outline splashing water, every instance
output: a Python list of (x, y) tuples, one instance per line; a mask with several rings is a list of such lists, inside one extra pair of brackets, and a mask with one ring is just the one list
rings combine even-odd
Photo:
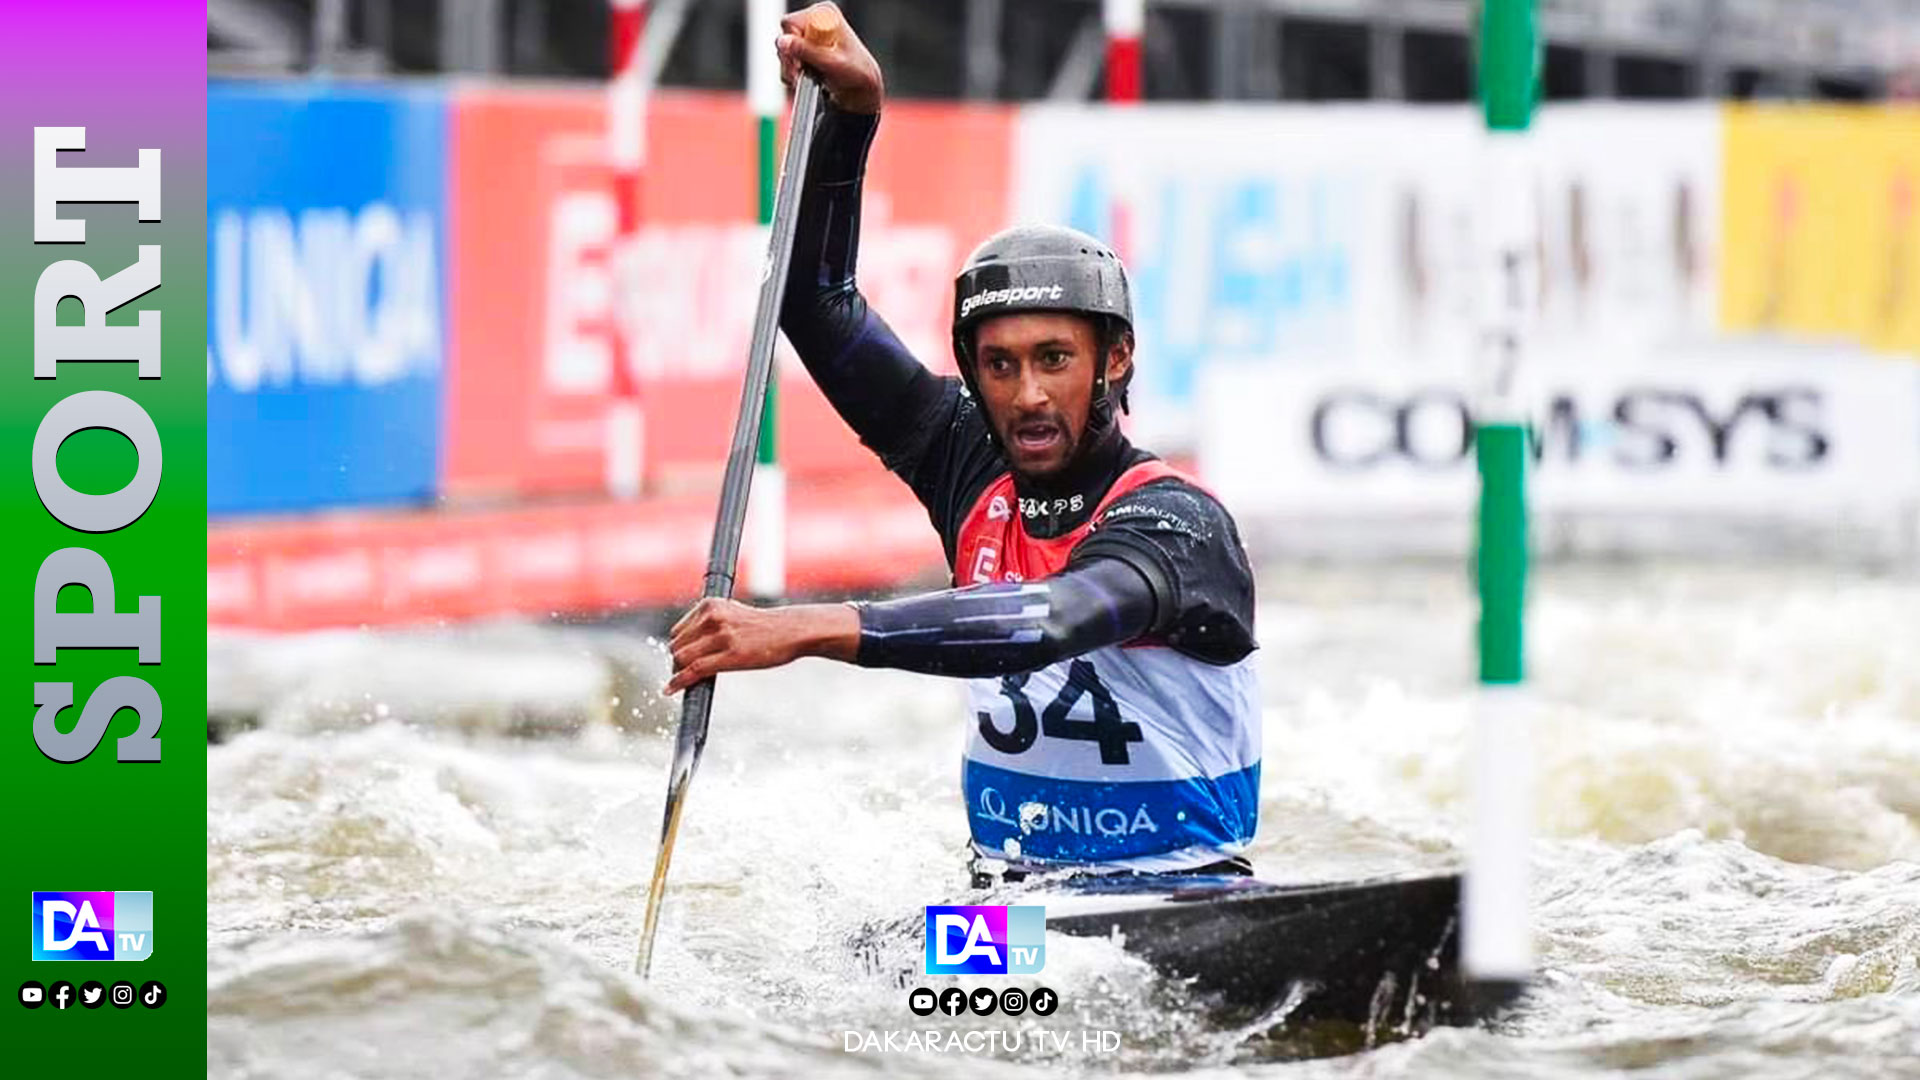
[[(915, 1018), (894, 979), (873, 975), (862, 944), (913, 962), (920, 906), (966, 896), (965, 825), (956, 776), (965, 712), (955, 683), (815, 662), (722, 680), (707, 758), (690, 794), (651, 983), (628, 974), (658, 833), (672, 706), (620, 680), (647, 651), (631, 636), (516, 627), (506, 648), (471, 635), (217, 641), (217, 681), (246, 672), (260, 726), (209, 748), (210, 1075), (224, 1077), (983, 1076), (1184, 1070), (1203, 1076), (1563, 1077), (1629, 1069), (1655, 1077), (1920, 1076), (1920, 585), (1823, 569), (1617, 567), (1548, 570), (1532, 607), (1541, 836), (1534, 849), (1536, 939), (1542, 973), (1527, 1003), (1489, 1029), (1445, 1030), (1345, 1058), (1294, 1062), (1276, 1036), (1297, 999), (1237, 1028), (1208, 1022), (1185, 993), (1107, 941), (1049, 936), (1044, 975), (991, 982), (1058, 990), (1062, 1009), (1051, 1018)], [(1268, 707), (1257, 869), (1268, 879), (1326, 879), (1456, 865), (1463, 828), (1462, 752), (1472, 714), (1470, 601), (1458, 571), (1400, 567), (1270, 569), (1262, 581), (1261, 662)], [(942, 1038), (990, 1028), (1006, 1037), (977, 1053), (858, 1048), (864, 1035), (912, 1029)], [(1120, 1033), (1112, 1053), (1044, 1037), (1081, 1029)], [(935, 990), (980, 979), (919, 978)]]

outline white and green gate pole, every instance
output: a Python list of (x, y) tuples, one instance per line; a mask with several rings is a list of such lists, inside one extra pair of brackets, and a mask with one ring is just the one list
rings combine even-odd
[(1528, 569), (1527, 479), (1528, 435), (1518, 382), (1535, 295), (1537, 248), (1529, 131), (1538, 82), (1539, 43), (1534, 0), (1482, 0), (1479, 34), (1479, 90), (1487, 134), (1484, 233), (1490, 246), (1482, 284), (1483, 322), (1475, 374), (1476, 452), (1481, 483), (1475, 556), (1479, 603), (1479, 689), (1471, 749), (1472, 813), (1463, 920), (1463, 965), (1469, 979), (1492, 988), (1524, 983), (1533, 971), (1528, 901), (1532, 806), (1532, 766), (1524, 672), (1524, 608)]
[[(777, 351), (773, 372), (768, 382), (758, 444), (758, 455), (751, 487), (747, 542), (747, 591), (752, 598), (777, 599), (786, 593), (786, 482), (778, 457), (777, 395), (780, 382)], [(783, 0), (747, 0), (746, 25), (748, 68), (748, 100), (754, 118), (757, 146), (757, 220), (763, 231), (771, 228), (779, 164), (777, 118), (785, 102), (774, 45), (787, 4)], [(765, 250), (764, 240), (755, 250)]]

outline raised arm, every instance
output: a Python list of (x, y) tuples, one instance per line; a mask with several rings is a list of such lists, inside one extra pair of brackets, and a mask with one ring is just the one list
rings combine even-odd
[[(800, 63), (820, 77), (829, 96), (819, 121), (801, 202), (780, 325), (809, 372), (845, 422), (896, 472), (910, 473), (924, 447), (929, 415), (951, 400), (949, 389), (909, 353), (888, 326), (868, 307), (855, 282), (863, 180), (869, 147), (877, 130), (885, 86), (877, 63), (832, 4), (818, 4), (786, 17), (777, 46), (789, 81)], [(808, 24), (828, 26), (833, 45), (821, 45), (801, 34)]]

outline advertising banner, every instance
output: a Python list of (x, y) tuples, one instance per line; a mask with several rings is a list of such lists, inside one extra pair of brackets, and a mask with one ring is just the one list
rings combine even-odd
[[(277, 630), (400, 624), (528, 612), (591, 611), (687, 604), (699, 594), (716, 497), (712, 493), (627, 501), (547, 503), (535, 507), (435, 514), (357, 515), (345, 518), (222, 525), (207, 531), (208, 622), (214, 626)], [(893, 589), (916, 580), (932, 583), (944, 577), (941, 546), (923, 511), (892, 477), (880, 475), (793, 490), (789, 508), (786, 559), (790, 588), (797, 594)]]
[(1533, 341), (1543, 353), (1604, 364), (1672, 344), (1699, 341), (1712, 332), (1721, 271), (1718, 259), (1722, 170), (1718, 110), (1711, 105), (1570, 104), (1541, 109), (1533, 129), (1537, 150), (1542, 268), (1540, 305)]
[[(453, 494), (496, 494), (601, 490), (605, 484), (602, 425), (612, 381), (614, 319), (627, 317), (635, 346), (630, 357), (645, 417), (646, 469), (651, 483), (667, 490), (711, 483), (721, 471), (735, 412), (767, 239), (755, 218), (754, 119), (738, 95), (662, 93), (648, 107), (650, 157), (643, 180), (638, 284), (625, 307), (617, 305), (609, 254), (616, 216), (605, 162), (603, 97), (592, 92), (476, 87), (457, 95), (452, 132), (455, 266), (446, 481)], [(889, 107), (872, 153), (865, 191), (858, 279), (866, 297), (924, 363), (950, 371), (951, 280), (975, 241), (1005, 223), (1009, 113), (1005, 109), (904, 103)], [(781, 342), (780, 458), (796, 476), (875, 472), (880, 468), (839, 421)]]
[[(1195, 440), (1195, 380), (1210, 365), (1443, 365), (1461, 362), (1477, 333), (1484, 155), (1478, 114), (1463, 108), (1208, 106), (1129, 111), (1050, 106), (1023, 110), (1016, 131), (1014, 165), (1018, 217), (1063, 221), (1111, 240), (1133, 271), (1139, 340), (1137, 431), (1150, 445), (1177, 449)], [(1537, 333), (1543, 347), (1606, 349), (1689, 336), (1711, 328), (1719, 175), (1716, 113), (1709, 107), (1603, 105), (1544, 109), (1535, 136), (1543, 275)]]
[(428, 499), (436, 488), (445, 343), (445, 106), (434, 94), (387, 87), (236, 84), (210, 87), (208, 102), (208, 319), (209, 511), (217, 515)]
[(1847, 341), (1920, 358), (1920, 108), (1733, 106), (1725, 114), (1724, 284), (1720, 306), (1720, 324), (1728, 330)]
[[(1794, 517), (1911, 508), (1920, 497), (1920, 369), (1835, 350), (1784, 356), (1717, 352), (1645, 356), (1608, 367), (1548, 362), (1529, 374), (1534, 470), (1530, 482), (1536, 505), (1545, 510), (1639, 513), (1670, 512)], [(1205, 379), (1200, 467), (1209, 484), (1240, 513), (1271, 516), (1470, 513), (1477, 494), (1470, 387), (1466, 378), (1404, 366), (1397, 370), (1348, 371), (1221, 369)]]

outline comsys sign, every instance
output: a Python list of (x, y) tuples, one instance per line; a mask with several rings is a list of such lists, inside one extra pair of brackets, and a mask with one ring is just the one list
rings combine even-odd
[[(1532, 374), (1530, 438), (1537, 500), (1543, 509), (1760, 513), (1892, 505), (1920, 497), (1920, 373), (1907, 365), (1882, 363), (1846, 354), (1802, 355), (1790, 360), (1708, 354), (1598, 367), (1545, 363)], [(1474, 500), (1473, 399), (1465, 376), (1436, 377), (1403, 369), (1368, 375), (1328, 371), (1223, 371), (1209, 376), (1202, 395), (1206, 416), (1200, 462), (1207, 479), (1225, 498), (1251, 513), (1466, 513)]]
[[(1650, 472), (1709, 464), (1713, 469), (1748, 468), (1796, 471), (1819, 468), (1832, 451), (1825, 389), (1811, 382), (1758, 386), (1721, 397), (1691, 385), (1672, 384), (1629, 386), (1595, 397), (1564, 390), (1549, 395), (1529, 432), (1534, 463), (1549, 468), (1601, 463), (1621, 470)], [(1441, 472), (1468, 464), (1473, 452), (1474, 416), (1466, 394), (1449, 387), (1426, 387), (1396, 394), (1355, 387), (1329, 390), (1314, 403), (1309, 424), (1313, 454), (1329, 469), (1352, 473), (1400, 466)]]

